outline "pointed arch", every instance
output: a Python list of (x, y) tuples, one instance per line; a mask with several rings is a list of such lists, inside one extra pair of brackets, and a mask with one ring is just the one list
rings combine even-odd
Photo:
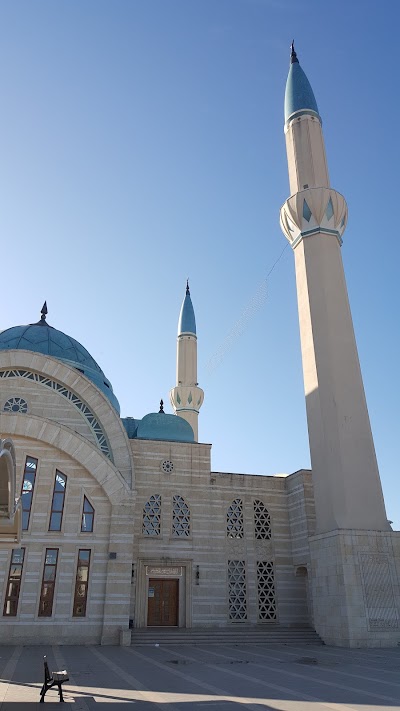
[(175, 494), (173, 498), (172, 525), (172, 534), (174, 537), (187, 538), (191, 536), (190, 523), (190, 508), (188, 504), (182, 496)]
[(243, 503), (242, 499), (238, 498), (232, 502), (228, 508), (227, 513), (227, 538), (244, 538), (244, 524), (243, 507)]
[(254, 510), (254, 518), (255, 536), (256, 540), (270, 540), (272, 535), (271, 524), (271, 517), (269, 511), (261, 500), (254, 500), (253, 504)]

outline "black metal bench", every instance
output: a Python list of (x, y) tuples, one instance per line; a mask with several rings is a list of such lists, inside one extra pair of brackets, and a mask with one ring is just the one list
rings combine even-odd
[(64, 702), (62, 690), (62, 684), (69, 680), (68, 674), (66, 670), (54, 672), (50, 673), (47, 661), (47, 657), (44, 655), (44, 683), (41, 690), (40, 695), (40, 703), (44, 703), (44, 699), (46, 692), (54, 686), (58, 686), (59, 698), (59, 702)]

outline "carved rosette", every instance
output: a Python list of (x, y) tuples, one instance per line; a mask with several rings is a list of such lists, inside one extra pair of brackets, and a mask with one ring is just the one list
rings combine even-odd
[(177, 386), (170, 391), (170, 398), (171, 404), (178, 415), (180, 411), (192, 411), (198, 413), (204, 399), (204, 393), (202, 389), (197, 386)]
[(280, 227), (294, 249), (305, 236), (321, 233), (335, 235), (341, 245), (342, 238), (347, 222), (347, 205), (344, 197), (333, 189), (320, 187), (322, 188), (309, 188), (299, 192), (287, 199), (280, 211)]

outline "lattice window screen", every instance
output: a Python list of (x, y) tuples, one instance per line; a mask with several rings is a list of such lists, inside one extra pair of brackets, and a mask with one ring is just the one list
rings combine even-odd
[(255, 538), (259, 540), (267, 540), (271, 539), (271, 518), (269, 513), (263, 502), (259, 500), (254, 500), (254, 511), (255, 533)]
[(173, 511), (172, 534), (176, 537), (190, 537), (190, 511), (189, 507), (185, 501), (184, 498), (178, 495), (173, 495)]
[(239, 622), (247, 620), (246, 580), (245, 571), (245, 561), (231, 560), (228, 563), (228, 593), (229, 615), (230, 620)]
[(23, 398), (19, 397), (13, 397), (8, 400), (4, 405), (3, 411), (8, 412), (12, 412), (27, 413), (28, 409), (27, 402)]
[(243, 538), (244, 534), (243, 513), (243, 504), (241, 499), (235, 499), (229, 507), (227, 513), (227, 538)]
[(142, 534), (148, 536), (159, 536), (161, 532), (161, 495), (156, 494), (151, 496), (149, 500), (145, 504), (143, 510), (143, 515)]
[(257, 562), (257, 581), (258, 603), (258, 612), (259, 620), (264, 621), (275, 621), (277, 617), (274, 578), (274, 564), (270, 561)]

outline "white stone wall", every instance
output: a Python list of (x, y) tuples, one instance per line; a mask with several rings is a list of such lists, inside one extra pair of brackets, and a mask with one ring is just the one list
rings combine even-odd
[(311, 579), (313, 592), (315, 628), (327, 644), (350, 647), (365, 647), (398, 646), (400, 635), (400, 532), (395, 532), (348, 530), (342, 530), (314, 536), (310, 541), (311, 569)]
[[(184, 591), (186, 605), (192, 603), (192, 611), (187, 610), (179, 622), (183, 626), (226, 626), (240, 623), (229, 621), (227, 560), (244, 560), (246, 568), (247, 608), (247, 624), (259, 624), (257, 597), (256, 570), (257, 561), (274, 561), (277, 610), (277, 622), (283, 625), (307, 623), (306, 591), (303, 582), (296, 579), (292, 553), (288, 505), (287, 482), (290, 478), (217, 473), (210, 471), (210, 445), (186, 444), (132, 440), (137, 496), (134, 558), (138, 569), (132, 593), (131, 614), (138, 628), (147, 625), (146, 577), (143, 571), (146, 565), (182, 566), (186, 582)], [(172, 536), (172, 498), (175, 493), (183, 497), (191, 509), (191, 535), (189, 539), (177, 539)], [(153, 494), (161, 494), (162, 505), (161, 535), (157, 537), (143, 536), (142, 525), (143, 507)], [(263, 501), (272, 518), (272, 540), (255, 540), (253, 503), (255, 499)], [(227, 510), (233, 500), (238, 498), (243, 501), (244, 521), (244, 538), (227, 538)], [(174, 466), (172, 473), (165, 473), (162, 469), (163, 460), (171, 461)], [(188, 585), (193, 586), (189, 597), (187, 589)]]
[(79, 410), (63, 396), (45, 386), (36, 383), (24, 378), (10, 378), (0, 380), (0, 411), (3, 411), (4, 405), (10, 398), (19, 397), (24, 399), (27, 403), (29, 413), (58, 422), (68, 427), (77, 432), (95, 445), (97, 444), (94, 434), (87, 421)]
[[(21, 491), (22, 478), (26, 455), (38, 458), (38, 463), (28, 532), (24, 530), (21, 545), (25, 550), (25, 556), (19, 604), (17, 617), (1, 617), (1, 639), (5, 642), (32, 643), (58, 640), (67, 643), (75, 640), (99, 642), (102, 630), (110, 530), (111, 505), (102, 488), (89, 472), (61, 450), (24, 437), (14, 437), (17, 455), (17, 492)], [(48, 618), (37, 617), (46, 548), (59, 548), (57, 572), (52, 616)], [(91, 550), (87, 612), (85, 618), (72, 618), (72, 611), (78, 551), (83, 547)], [(67, 476), (65, 501), (61, 532), (48, 531), (56, 468)], [(95, 510), (94, 533), (81, 533), (81, 519), (84, 494), (88, 497)], [(11, 552), (2, 552), (2, 563), (0, 571), (0, 588), (2, 592), (2, 616)]]

